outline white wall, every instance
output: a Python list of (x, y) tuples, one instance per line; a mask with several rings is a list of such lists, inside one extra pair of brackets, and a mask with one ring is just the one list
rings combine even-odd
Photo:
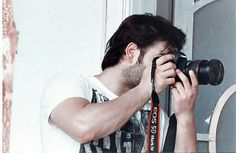
[(13, 2), (14, 14), (18, 30), (19, 30), (19, 40), (18, 51), (16, 59), (14, 78), (14, 91), (12, 107), (12, 116), (10, 153), (41, 153), (39, 121), (39, 109), (41, 92), (45, 83), (51, 75), (57, 72), (65, 70), (75, 70), (84, 74), (95, 74), (100, 72), (100, 64), (104, 49), (104, 43), (103, 39), (104, 31), (104, 9), (105, 0), (100, 0), (96, 1), (92, 0), (71, 0), (67, 1), (63, 0), (52, 1), (42, 0), (19, 0), (21, 1), (14, 0)]

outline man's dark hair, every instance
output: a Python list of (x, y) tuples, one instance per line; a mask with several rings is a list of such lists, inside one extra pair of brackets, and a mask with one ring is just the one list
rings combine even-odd
[(145, 14), (141, 15), (133, 15), (126, 18), (121, 24), (117, 30), (110, 39), (107, 43), (106, 48), (106, 53), (102, 62), (102, 70), (107, 69), (105, 68), (111, 67), (117, 64), (124, 54), (125, 53), (125, 49), (130, 42), (134, 43), (142, 50), (143, 50), (150, 46), (155, 42), (162, 41), (166, 41), (168, 45), (169, 45), (179, 50), (181, 50), (185, 43), (185, 39), (186, 35), (179, 29), (172, 25), (169, 21), (164, 18), (160, 16), (154, 16), (150, 14)]

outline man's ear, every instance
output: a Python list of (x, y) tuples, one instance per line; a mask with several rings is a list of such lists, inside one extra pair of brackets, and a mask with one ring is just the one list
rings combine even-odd
[(140, 50), (136, 44), (132, 42), (130, 42), (127, 46), (125, 50), (125, 60), (129, 63), (133, 64), (137, 62), (140, 54)]

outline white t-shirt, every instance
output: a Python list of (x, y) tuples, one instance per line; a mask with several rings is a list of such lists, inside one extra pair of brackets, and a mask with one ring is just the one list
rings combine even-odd
[[(60, 74), (52, 78), (47, 84), (43, 92), (40, 110), (41, 135), (42, 145), (42, 149), (44, 153), (85, 153), (96, 152), (100, 153), (105, 152), (131, 152), (136, 153), (141, 152), (145, 152), (146, 148), (146, 135), (149, 111), (149, 103), (143, 109), (139, 111), (121, 128), (117, 131), (110, 135), (104, 138), (97, 140), (95, 140), (85, 144), (81, 144), (63, 131), (50, 121), (50, 115), (53, 109), (59, 104), (65, 100), (72, 97), (81, 97), (86, 99), (92, 103), (99, 103), (117, 98), (118, 97), (102, 84), (99, 80), (92, 76), (83, 76), (76, 73), (68, 73), (64, 74)], [(163, 148), (165, 138), (168, 126), (168, 118), (162, 110), (161, 115), (161, 148)]]

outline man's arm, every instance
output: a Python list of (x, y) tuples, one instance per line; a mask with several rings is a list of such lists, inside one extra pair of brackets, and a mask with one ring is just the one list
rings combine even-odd
[(176, 115), (177, 121), (177, 130), (176, 137), (175, 152), (197, 152), (196, 130), (195, 117), (194, 113), (195, 103), (198, 92), (198, 81), (192, 70), (189, 74), (191, 79), (192, 84), (189, 83), (188, 79), (180, 70), (176, 70), (177, 76), (181, 79), (182, 83), (179, 82), (174, 84), (174, 86), (171, 91), (173, 95), (174, 99), (174, 110)]
[(98, 139), (106, 136), (114, 132), (118, 129), (122, 127), (131, 117), (135, 113), (149, 100), (149, 94), (143, 92), (143, 89), (137, 86), (121, 96), (113, 100), (107, 102), (99, 103), (91, 103), (85, 99), (76, 97), (68, 99), (61, 103), (53, 109), (52, 114), (51, 112), (50, 118), (56, 125), (67, 133), (75, 139), (81, 143), (84, 143), (89, 141)]
[(175, 152), (189, 152), (189, 153), (193, 152), (197, 152), (197, 148), (196, 133), (195, 117), (194, 114), (186, 114), (186, 117), (182, 117), (182, 119), (177, 120), (177, 128), (176, 139)]

